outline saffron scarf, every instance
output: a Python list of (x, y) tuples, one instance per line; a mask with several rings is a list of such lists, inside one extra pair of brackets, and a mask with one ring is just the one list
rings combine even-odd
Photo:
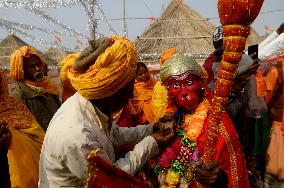
[(12, 134), (12, 138), (10, 146), (7, 153), (8, 158), (10, 179), (11, 183), (11, 187), (28, 188), (34, 188), (38, 187), (38, 183), (39, 161), (42, 143), (44, 138), (44, 132), (33, 116), (29, 110), (25, 105), (20, 102), (9, 96), (8, 91), (8, 85), (5, 73), (0, 70), (0, 119), (8, 123), (8, 127)]

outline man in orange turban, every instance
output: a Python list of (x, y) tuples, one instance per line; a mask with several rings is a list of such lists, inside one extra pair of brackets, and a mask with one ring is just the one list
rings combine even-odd
[(25, 103), (45, 132), (47, 128), (50, 121), (54, 114), (60, 106), (60, 102), (58, 96), (58, 91), (56, 85), (46, 76), (44, 76), (44, 67), (45, 65), (38, 51), (33, 48), (29, 46), (24, 46), (13, 52), (10, 58), (10, 62), (11, 76), (16, 82), (15, 86), (11, 92), (11, 96), (15, 97)]
[[(61, 73), (62, 78), (68, 78), (77, 92), (67, 100), (63, 104), (54, 116), (48, 128), (42, 149), (40, 164), (40, 178), (39, 187), (83, 187), (88, 178), (88, 163), (85, 157), (93, 151), (98, 156), (107, 162), (132, 175), (145, 164), (145, 162), (158, 153), (160, 146), (172, 138), (173, 134), (170, 130), (157, 132), (153, 132), (153, 126), (148, 125), (144, 125), (131, 128), (120, 128), (112, 121), (112, 113), (120, 110), (133, 95), (134, 84), (137, 60), (137, 51), (133, 43), (125, 38), (117, 36), (100, 38), (80, 54), (71, 54), (60, 64), (63, 65)], [(115, 161), (115, 156), (114, 152), (115, 148), (127, 144), (135, 144), (134, 149), (126, 154), (125, 157)], [(106, 180), (99, 178), (101, 188), (107, 183), (114, 187), (118, 184), (111, 177)]]

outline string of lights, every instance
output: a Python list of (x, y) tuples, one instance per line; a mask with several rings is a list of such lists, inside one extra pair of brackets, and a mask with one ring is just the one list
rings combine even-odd
[(43, 11), (36, 9), (34, 9), (26, 7), (25, 6), (26, 10), (27, 10), (39, 16), (45, 20), (46, 21), (50, 23), (58, 26), (64, 29), (69, 32), (71, 33), (69, 34), (76, 34), (76, 35), (86, 39), (89, 38), (80, 32), (74, 29), (69, 26), (66, 25), (58, 20), (57, 20), (54, 18), (48, 15)]
[(100, 14), (101, 16), (101, 20), (103, 21), (107, 24), (109, 29), (112, 33), (113, 34), (118, 34), (113, 27), (112, 27), (110, 22), (105, 15), (102, 9), (101, 8), (100, 4), (98, 3), (94, 4), (94, 5)]
[[(141, 60), (154, 59), (159, 59), (162, 54), (163, 53), (159, 53), (155, 52), (156, 53), (140, 53), (138, 54)], [(188, 53), (183, 53), (184, 55), (196, 58), (204, 58), (208, 57), (209, 54), (204, 52), (196, 54)]]
[[(83, 0), (80, 0), (81, 3), (85, 12), (87, 13), (88, 17), (88, 27), (91, 28), (97, 28), (97, 26), (94, 14), (94, 6), (87, 6), (89, 5)], [(91, 1), (91, 4), (88, 4), (91, 5), (95, 4), (95, 0), (93, 0), (93, 4)]]
[[(46, 21), (55, 25), (67, 32), (65, 32), (52, 30), (26, 24), (18, 23), (10, 21), (6, 19), (0, 18), (0, 26), (5, 29), (10, 31), (12, 30), (24, 36), (27, 36), (25, 31), (22, 30), (30, 31), (34, 30), (35, 31), (47, 33), (57, 33), (61, 35), (68, 36), (78, 36), (88, 40), (88, 37), (76, 30), (68, 26), (56, 19), (47, 14), (46, 14), (45, 10), (50, 9), (57, 9), (62, 7), (79, 5), (83, 5), (84, 10), (90, 14), (88, 19), (89, 23), (94, 24), (93, 26), (97, 28), (96, 21), (102, 21), (106, 23), (109, 29), (113, 34), (118, 34), (112, 26), (110, 20), (121, 20), (126, 19), (139, 20), (146, 19), (156, 21), (169, 21), (166, 19), (156, 19), (155, 17), (141, 18), (137, 17), (121, 18), (108, 19), (105, 14), (99, 3), (96, 3), (96, 0), (25, 0), (21, 1), (15, 0), (0, 0), (0, 8), (10, 8), (25, 9), (42, 18)], [(43, 39), (34, 37), (30, 34), (30, 40), (41, 43), (49, 44), (54, 46), (54, 43), (47, 41)], [(279, 9), (277, 10), (263, 11), (259, 14), (269, 14), (284, 11), (284, 9)], [(89, 5), (93, 5), (96, 9), (100, 16), (100, 19), (95, 19), (94, 12)], [(203, 19), (195, 20), (198, 21), (211, 20), (215, 19), (219, 19), (219, 17), (209, 17)], [(103, 36), (103, 34), (96, 32), (97, 36)], [(184, 19), (185, 21), (194, 19)]]
[[(32, 0), (20, 2), (20, 1), (7, 0), (3, 0), (1, 1), (0, 2), (0, 9), (1, 7), (10, 8), (22, 8), (29, 7), (32, 9), (48, 9), (53, 8), (51, 9), (56, 9), (64, 7), (71, 6), (79, 5), (81, 4), (80, 0)], [(284, 11), (284, 9), (279, 9), (277, 10), (263, 11), (259, 13), (262, 14), (274, 13), (277, 12)], [(205, 20), (218, 19), (220, 18), (218, 17), (207, 17), (209, 18), (205, 18)], [(124, 18), (126, 19), (153, 19), (151, 18), (142, 18), (144, 17), (138, 18), (133, 18), (135, 17), (131, 18)], [(115, 18), (113, 19), (108, 19), (111, 20), (122, 20), (123, 18)], [(90, 0), (88, 0), (84, 2), (90, 2)]]
[[(153, 16), (149, 16), (151, 17), (134, 17), (118, 18), (109, 18), (110, 21), (121, 21), (125, 19), (128, 20), (149, 20), (166, 21), (175, 21), (177, 20), (169, 19), (160, 19)], [(217, 19), (219, 19), (219, 17), (206, 17), (208, 18), (200, 19), (191, 18), (181, 19), (177, 19), (180, 21), (207, 21)], [(260, 16), (262, 14), (268, 14), (277, 12), (281, 12), (284, 11), (284, 9), (277, 9), (279, 10), (264, 11), (260, 12)], [(102, 21), (104, 20), (99, 19), (95, 19), (98, 21)]]
[[(99, 4), (97, 3), (93, 0), (82, 1), (78, 0), (61, 0), (55, 1), (57, 0), (41, 1), (42, 0), (26, 1), (22, 2), (7, 0), (3, 0), (5, 1), (0, 1), (0, 8), (10, 8), (25, 9), (41, 17), (42, 18), (46, 21), (53, 24), (66, 30), (72, 34), (77, 35), (85, 39), (89, 38), (78, 31), (68, 26), (56, 19), (50, 16), (40, 9), (57, 8), (67, 6), (82, 5), (81, 1), (82, 2), (87, 6), (83, 6), (84, 9), (89, 9), (90, 7), (89, 5), (93, 4), (100, 14), (101, 16), (101, 20), (106, 23), (109, 29), (112, 33), (113, 34), (118, 34), (115, 30), (111, 25), (110, 21), (108, 20)], [(88, 23), (92, 23), (96, 25), (95, 23), (97, 19), (95, 19), (92, 15), (87, 19), (90, 19)], [(102, 34), (98, 33), (100, 37)]]
[(7, 20), (8, 19), (0, 18), (0, 24), (6, 25), (10, 25), (16, 28), (20, 28), (26, 30), (32, 31), (36, 31), (45, 33), (50, 34), (59, 34), (63, 36), (68, 36), (75, 37), (78, 36), (73, 33), (69, 33), (71, 32), (66, 33), (61, 31), (48, 29), (35, 26), (27, 24), (20, 23)]
[[(88, 37), (76, 30), (66, 25), (52, 17), (48, 15), (43, 11), (38, 9), (57, 8), (67, 5), (75, 5), (80, 3), (79, 0), (75, 0), (61, 1), (63, 0), (55, 1), (42, 1), (38, 0), (34, 1), (26, 1), (22, 2), (10, 1), (6, 0), (4, 1), (0, 1), (0, 7), (21, 9), (25, 9), (39, 16), (48, 22), (58, 26), (66, 30), (71, 34), (69, 35), (76, 35), (81, 37), (87, 39)], [(55, 6), (57, 2), (58, 7), (55, 7)]]
[(21, 8), (30, 7), (33, 9), (47, 9), (51, 8), (55, 9), (68, 6), (72, 6), (80, 4), (79, 0), (49, 0), (45, 1), (41, 0), (35, 0), (23, 1), (21, 2), (19, 1), (5, 0), (0, 2), (0, 7), (11, 8), (16, 8), (14, 7)]
[(10, 31), (8, 32), (15, 33), (21, 35), (26, 39), (33, 41), (34, 43), (38, 43), (44, 46), (45, 45), (47, 45), (55, 47), (59, 47), (67, 51), (72, 51), (72, 50), (63, 46), (58, 43), (54, 42), (51, 42), (47, 40), (41, 38), (35, 37), (34, 36), (23, 31), (17, 28), (12, 26), (13, 25), (9, 25), (1, 24), (0, 22), (0, 27), (5, 28), (3, 29)]

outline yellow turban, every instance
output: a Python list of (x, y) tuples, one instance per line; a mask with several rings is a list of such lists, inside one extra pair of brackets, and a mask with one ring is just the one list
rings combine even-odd
[(10, 73), (12, 78), (15, 80), (21, 81), (24, 80), (24, 68), (23, 59), (26, 57), (30, 57), (31, 55), (35, 55), (39, 57), (43, 64), (43, 60), (42, 58), (37, 50), (29, 46), (24, 46), (16, 50), (11, 54), (10, 59), (10, 68), (11, 72)]
[(110, 37), (114, 42), (111, 46), (106, 49), (104, 53), (100, 54), (96, 61), (83, 73), (74, 71), (73, 66), (76, 60), (80, 56), (77, 54), (70, 54), (59, 64), (64, 66), (61, 71), (61, 78), (68, 78), (71, 82), (72, 86), (83, 96), (88, 99), (99, 99), (104, 98), (110, 96), (126, 85), (134, 76), (136, 69), (137, 59), (137, 52), (136, 48), (132, 42), (127, 39), (123, 37), (117, 36), (112, 36)]

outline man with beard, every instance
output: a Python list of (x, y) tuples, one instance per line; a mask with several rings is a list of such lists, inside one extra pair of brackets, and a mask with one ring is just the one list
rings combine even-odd
[[(162, 146), (166, 144), (174, 135), (170, 130), (157, 132), (153, 132), (153, 126), (149, 125), (136, 126), (131, 128), (123, 127), (118, 127), (113, 121), (112, 114), (118, 111), (133, 97), (133, 93), (137, 60), (137, 51), (134, 45), (128, 39), (118, 36), (99, 38), (80, 54), (71, 54), (65, 58), (62, 63), (63, 67), (61, 71), (61, 75), (64, 79), (68, 78), (77, 92), (66, 101), (63, 104), (54, 116), (46, 133), (41, 153), (40, 162), (40, 177), (39, 188), (56, 187), (83, 187), (89, 178), (88, 165), (86, 158), (88, 154), (93, 153), (105, 161), (109, 165), (113, 165), (127, 173), (133, 175), (145, 164), (145, 162), (158, 153)], [(133, 150), (126, 153), (125, 157), (115, 160), (115, 147), (119, 147), (126, 144), (135, 144)], [(99, 178), (95, 183), (99, 183), (101, 187), (106, 187), (105, 184), (112, 184), (111, 187), (117, 187), (121, 181), (115, 182), (111, 176), (105, 181)], [(95, 172), (93, 175), (98, 176)]]
[(60, 102), (58, 96), (58, 91), (56, 85), (46, 76), (44, 76), (44, 67), (45, 65), (38, 51), (33, 48), (28, 46), (24, 46), (13, 52), (10, 58), (10, 62), (11, 76), (16, 82), (15, 86), (11, 92), (11, 96), (15, 97), (25, 103), (45, 132), (51, 119), (57, 110), (60, 106)]

